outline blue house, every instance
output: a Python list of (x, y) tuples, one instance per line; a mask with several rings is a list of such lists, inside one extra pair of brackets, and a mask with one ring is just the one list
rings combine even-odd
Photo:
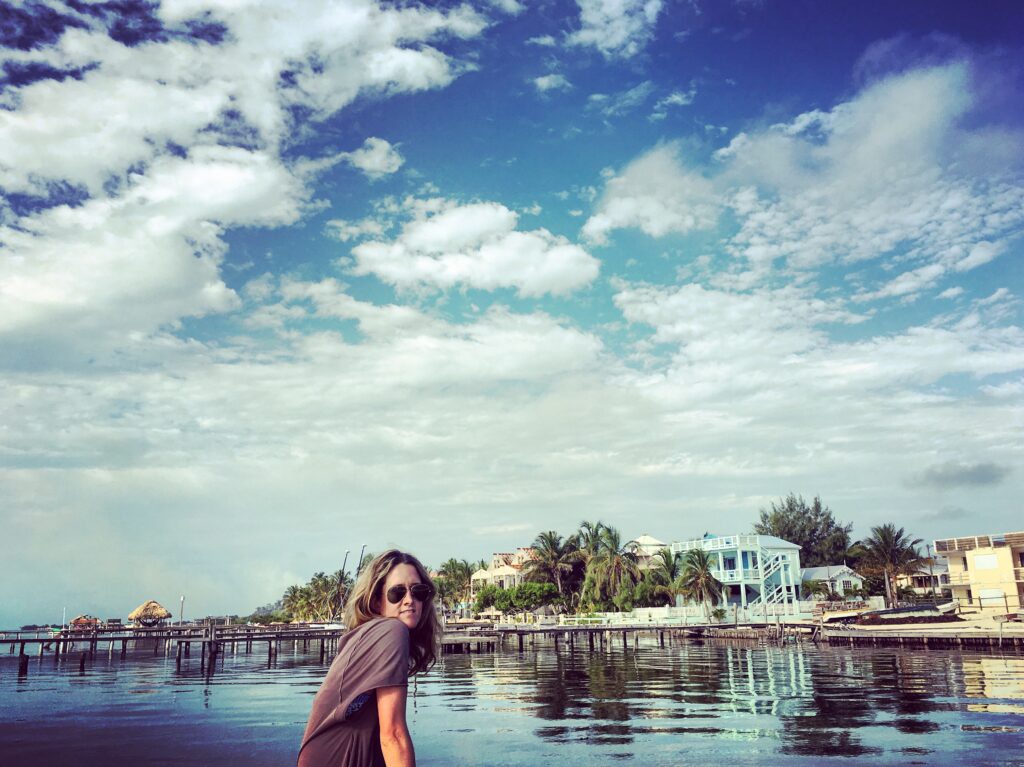
[(735, 605), (744, 608), (766, 605), (795, 605), (800, 597), (800, 569), (799, 554), (800, 546), (770, 535), (737, 535), (720, 536), (708, 535), (702, 538), (673, 543), (670, 548), (673, 552), (685, 556), (688, 551), (699, 548), (708, 552), (716, 566), (715, 576), (724, 586), (723, 605)]

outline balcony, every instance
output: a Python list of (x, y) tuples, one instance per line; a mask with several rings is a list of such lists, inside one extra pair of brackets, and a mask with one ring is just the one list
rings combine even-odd
[(1024, 567), (1014, 568), (1015, 580), (1018, 582), (1024, 582)]
[(675, 551), (684, 552), (695, 549), (702, 549), (706, 551), (735, 550), (742, 548), (748, 550), (756, 550), (761, 547), (757, 535), (731, 535), (712, 538), (694, 540), (673, 544), (672, 549)]
[(952, 586), (971, 586), (971, 578), (969, 572), (954, 572), (949, 574), (948, 579), (948, 584)]
[(714, 571), (715, 578), (721, 582), (726, 584), (735, 583), (758, 583), (762, 576), (759, 568), (750, 568), (744, 569), (718, 570)]

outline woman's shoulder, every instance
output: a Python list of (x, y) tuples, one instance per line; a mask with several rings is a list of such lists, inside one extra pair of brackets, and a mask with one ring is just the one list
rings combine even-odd
[(393, 637), (397, 639), (407, 639), (409, 635), (409, 629), (405, 624), (396, 618), (384, 617), (377, 617), (359, 626), (355, 630), (360, 632), (367, 637), (381, 638), (386, 637)]
[(368, 642), (378, 642), (382, 640), (389, 640), (399, 642), (409, 642), (409, 627), (394, 617), (375, 617), (364, 624), (360, 624), (351, 630), (353, 639), (359, 637)]

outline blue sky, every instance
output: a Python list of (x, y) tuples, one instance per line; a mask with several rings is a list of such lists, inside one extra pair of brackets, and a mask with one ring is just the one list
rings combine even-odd
[(0, 116), (0, 403), (0, 488), (8, 581), (0, 624), (59, 618), (60, 610), (122, 615), (148, 597), (173, 604), (184, 593), (192, 615), (247, 611), (318, 570), (337, 569), (346, 549), (406, 546), (434, 564), (450, 556), (479, 559), (591, 518), (667, 540), (750, 528), (760, 507), (789, 492), (820, 496), (859, 535), (892, 520), (924, 539), (1020, 529), (1024, 341), (1020, 304), (1024, 218), (1024, 12), (1017, 3), (725, 3), (618, 0), (418, 4), (180, 0), (162, 3), (15, 2), (3, 4)]

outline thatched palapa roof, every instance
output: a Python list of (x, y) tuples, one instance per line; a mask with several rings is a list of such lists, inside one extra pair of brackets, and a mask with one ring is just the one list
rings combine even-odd
[(135, 621), (145, 625), (152, 625), (162, 620), (172, 617), (172, 614), (161, 605), (154, 600), (148, 600), (131, 612), (128, 616), (129, 620)]

